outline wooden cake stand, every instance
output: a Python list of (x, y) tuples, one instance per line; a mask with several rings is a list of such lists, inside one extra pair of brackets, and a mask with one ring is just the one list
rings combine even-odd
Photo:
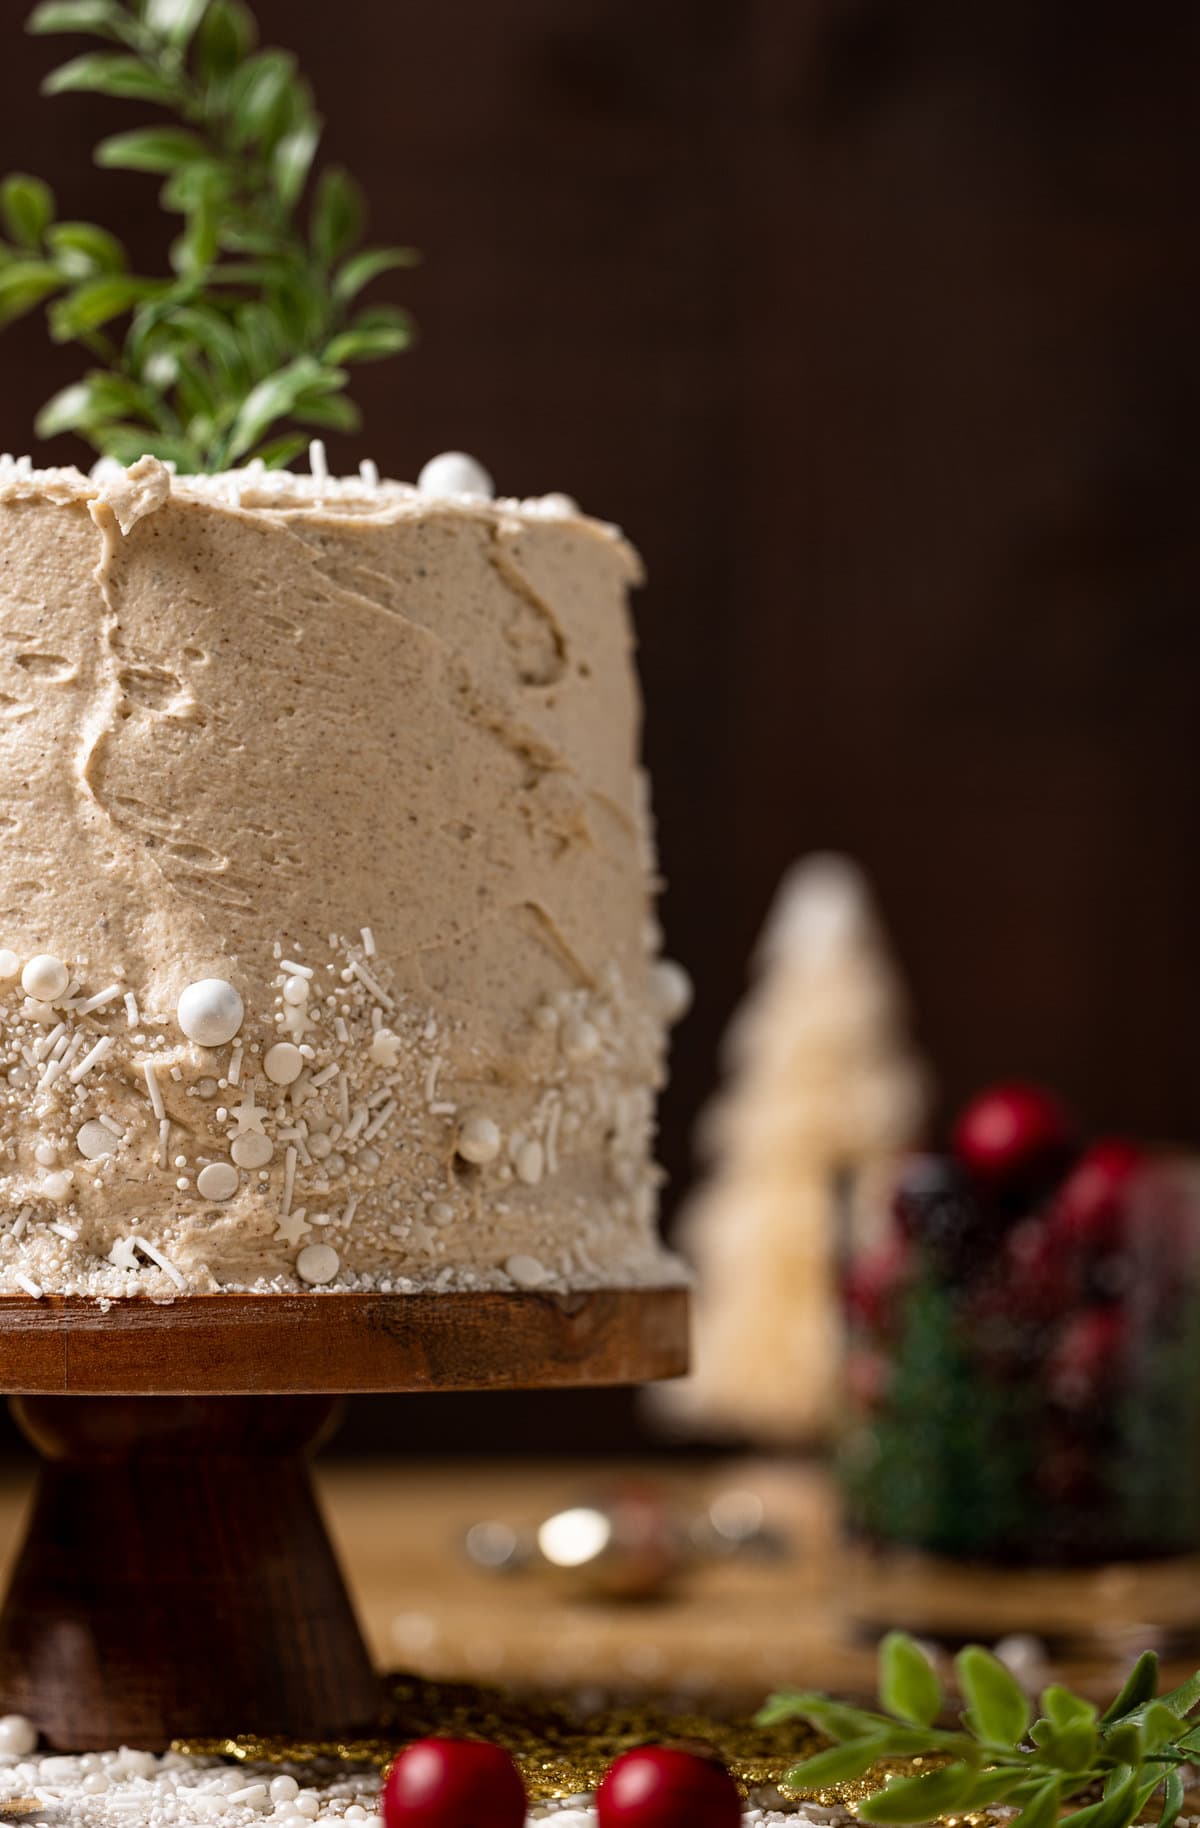
[(678, 1289), (632, 1289), (555, 1296), (523, 1293), (238, 1295), (116, 1301), (106, 1313), (86, 1299), (0, 1297), (0, 1388), (43, 1460), (37, 1496), (0, 1620), (0, 1711), (27, 1714), (54, 1747), (82, 1751), (119, 1745), (161, 1750), (174, 1738), (247, 1731), (326, 1739), (371, 1729), (383, 1699), (312, 1491), (306, 1457), (333, 1427), (344, 1394), (617, 1385), (675, 1376), (687, 1368), (687, 1296)]

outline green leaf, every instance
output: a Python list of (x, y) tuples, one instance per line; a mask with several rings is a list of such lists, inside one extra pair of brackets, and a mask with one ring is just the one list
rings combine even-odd
[(248, 59), (239, 66), (230, 82), (229, 101), (237, 141), (243, 145), (260, 141), (273, 146), (291, 124), (291, 114), (297, 81), (295, 58), (290, 53), (268, 49)]
[(1200, 1671), (1197, 1672), (1177, 1688), (1160, 1697), (1161, 1703), (1169, 1708), (1177, 1717), (1181, 1718), (1191, 1713), (1200, 1701)]
[(26, 23), (26, 31), (38, 35), (73, 33), (114, 36), (121, 22), (121, 9), (110, 0), (44, 0), (33, 11)]
[(208, 150), (203, 140), (186, 129), (165, 126), (139, 129), (109, 137), (99, 144), (95, 153), (95, 162), (102, 168), (136, 170), (168, 174), (187, 164), (208, 157)]
[(31, 310), (59, 289), (63, 282), (58, 270), (47, 262), (17, 261), (0, 268), (0, 326), (7, 324)]
[(83, 54), (50, 73), (41, 84), (43, 94), (51, 96), (69, 92), (89, 92), (169, 104), (176, 99), (177, 91), (174, 84), (150, 68), (139, 57), (118, 53), (93, 52)]
[(98, 328), (129, 311), (137, 303), (160, 294), (165, 288), (162, 283), (138, 279), (128, 274), (110, 274), (83, 282), (54, 304), (50, 313), (50, 329), (53, 340), (63, 342), (73, 340)]
[(39, 250), (55, 212), (55, 197), (49, 187), (41, 179), (17, 172), (5, 179), (0, 189), (0, 212), (7, 232), (12, 240), (24, 249)]
[(1157, 1654), (1150, 1649), (1140, 1655), (1134, 1664), (1120, 1692), (1101, 1717), (1102, 1724), (1107, 1725), (1121, 1718), (1155, 1695), (1158, 1683), (1159, 1663)]
[(1119, 1763), (1134, 1766), (1141, 1764), (1145, 1749), (1140, 1721), (1134, 1717), (1116, 1723), (1104, 1732), (1104, 1750), (1108, 1758)]
[(98, 369), (57, 394), (40, 410), (35, 427), (38, 437), (51, 438), (66, 432), (100, 426), (129, 414), (145, 412), (147, 404), (143, 391), (133, 381)]
[(63, 222), (52, 225), (46, 232), (46, 242), (61, 272), (68, 278), (74, 280), (87, 277), (99, 272), (119, 272), (127, 267), (127, 257), (121, 243), (109, 232), (95, 225), (81, 222)]
[[(882, 1705), (887, 1712), (911, 1724), (929, 1726), (935, 1721), (943, 1705), (941, 1684), (929, 1659), (914, 1639), (902, 1632), (894, 1631), (886, 1635), (879, 1646), (879, 1694)], [(335, 341), (342, 344), (353, 341), (353, 332)]]
[(1157, 1828), (1172, 1828), (1182, 1810), (1185, 1794), (1183, 1776), (1176, 1767), (1168, 1772), (1164, 1786), (1164, 1801)]
[(320, 124), (314, 118), (309, 118), (283, 135), (273, 150), (271, 157), (271, 169), (275, 187), (282, 201), (289, 206), (294, 205), (304, 190), (321, 136)]
[(1058, 1685), (1051, 1685), (1045, 1689), (1041, 1697), (1041, 1706), (1055, 1728), (1062, 1728), (1079, 1723), (1093, 1725), (1097, 1718), (1097, 1710), (1094, 1704)]
[(997, 1803), (1008, 1800), (1025, 1779), (1024, 1767), (990, 1769), (980, 1772), (975, 1777), (966, 1806), (972, 1811), (987, 1808)]
[(310, 442), (306, 435), (290, 435), (269, 441), (247, 455), (246, 461), (259, 461), (268, 469), (282, 468), (306, 451)]
[(374, 328), (359, 328), (352, 326), (332, 339), (324, 351), (324, 359), (335, 364), (363, 362), (383, 359), (409, 348), (414, 339), (415, 329), (412, 325), (393, 325)]
[(212, 82), (228, 77), (248, 57), (256, 42), (257, 32), (253, 15), (240, 0), (212, 0), (201, 24), (197, 47), (199, 64), (202, 75)]
[(970, 1794), (976, 1773), (974, 1767), (966, 1763), (954, 1763), (917, 1776), (892, 1780), (885, 1789), (868, 1798), (858, 1806), (859, 1819), (891, 1828), (895, 1825), (928, 1823), (963, 1807)]
[(876, 1736), (891, 1724), (879, 1715), (838, 1702), (814, 1691), (782, 1690), (771, 1696), (755, 1717), (757, 1725), (769, 1726), (796, 1719), (805, 1720), (834, 1741), (839, 1743)]
[(96, 428), (87, 432), (88, 441), (103, 455), (109, 456), (127, 466), (136, 462), (144, 455), (154, 455), (164, 462), (174, 462), (180, 471), (188, 472), (203, 466), (203, 455), (185, 438), (163, 433), (152, 427), (123, 423)]
[(258, 384), (242, 403), (230, 436), (228, 453), (230, 461), (234, 461), (261, 441), (274, 424), (293, 415), (298, 406), (313, 403), (326, 393), (334, 392), (344, 384), (345, 376), (341, 371), (324, 369), (312, 357), (301, 357)]
[(339, 396), (331, 396), (327, 398), (301, 402), (295, 409), (295, 416), (299, 423), (312, 428), (350, 432), (358, 430), (362, 422), (360, 410), (351, 399)]
[(811, 1794), (824, 1790), (835, 1784), (854, 1780), (873, 1768), (886, 1754), (886, 1738), (882, 1736), (846, 1742), (824, 1749), (789, 1770), (785, 1781), (794, 1790)]
[(1164, 1699), (1150, 1702), (1141, 1713), (1140, 1724), (1146, 1752), (1153, 1752), (1174, 1740), (1179, 1732), (1179, 1719)]
[(319, 259), (327, 265), (334, 265), (359, 238), (365, 224), (365, 207), (360, 190), (346, 172), (339, 167), (332, 167), (323, 172), (319, 181), (312, 211), (311, 232), (312, 245)]
[(979, 1646), (967, 1646), (954, 1660), (962, 1693), (968, 1704), (970, 1730), (993, 1744), (1016, 1746), (1023, 1740), (1029, 1728), (1032, 1710), (1026, 1695), (1007, 1668), (989, 1652)]
[(1061, 1798), (1061, 1780), (1056, 1777), (1043, 1782), (1012, 1823), (1010, 1828), (1053, 1828), (1057, 1820)]
[(1086, 1720), (1075, 1719), (1053, 1729), (1051, 1733), (1041, 1744), (1046, 1761), (1069, 1774), (1077, 1774), (1092, 1767), (1098, 1748), (1098, 1734), (1095, 1726)]
[(334, 296), (341, 304), (349, 303), (376, 278), (389, 271), (419, 265), (420, 256), (417, 250), (398, 247), (369, 249), (352, 257), (340, 268), (335, 277), (333, 287)]
[(207, 0), (146, 0), (143, 16), (146, 27), (175, 48), (182, 49), (190, 42), (204, 14)]

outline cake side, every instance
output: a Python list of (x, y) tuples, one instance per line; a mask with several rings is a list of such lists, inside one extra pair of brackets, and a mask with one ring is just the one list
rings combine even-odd
[(637, 765), (639, 710), (625, 597), (637, 563), (624, 541), (559, 496), (529, 503), (429, 498), (403, 486), (243, 472), (231, 478), (177, 478), (147, 460), (97, 477), (0, 465), (0, 1286), (109, 1296), (258, 1288), (563, 1288), (677, 1281), (678, 1268), (656, 1243), (653, 1111), (678, 974), (654, 960), (649, 845)]

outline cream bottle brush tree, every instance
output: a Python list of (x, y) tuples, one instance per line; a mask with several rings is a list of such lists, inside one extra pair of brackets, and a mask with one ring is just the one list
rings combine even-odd
[[(710, 1169), (685, 1212), (680, 1243), (698, 1271), (693, 1376), (659, 1394), (663, 1407), (688, 1428), (786, 1445), (827, 1434), (835, 1414), (842, 1342), (841, 1305), (837, 1288), (837, 1183), (848, 1176), (862, 1186), (917, 1135), (926, 1106), (926, 1075), (906, 1035), (904, 995), (862, 872), (848, 858), (819, 853), (793, 866), (778, 890), (757, 954), (757, 980), (734, 1019), (724, 1045), (729, 1082), (701, 1123), (700, 1144)], [(853, 1203), (856, 1211), (870, 1211), (870, 1199)]]

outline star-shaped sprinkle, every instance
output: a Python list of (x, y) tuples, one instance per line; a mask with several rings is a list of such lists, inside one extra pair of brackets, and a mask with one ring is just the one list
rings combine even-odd
[(299, 1243), (301, 1236), (310, 1231), (311, 1227), (305, 1220), (305, 1209), (300, 1208), (287, 1215), (279, 1217), (275, 1234), (276, 1241), (283, 1241), (293, 1248)]
[(267, 1107), (260, 1107), (256, 1105), (254, 1097), (254, 1080), (250, 1079), (247, 1083), (240, 1103), (232, 1107), (230, 1113), (237, 1125), (236, 1135), (240, 1136), (252, 1132), (264, 1135), (264, 1118), (267, 1114)]

